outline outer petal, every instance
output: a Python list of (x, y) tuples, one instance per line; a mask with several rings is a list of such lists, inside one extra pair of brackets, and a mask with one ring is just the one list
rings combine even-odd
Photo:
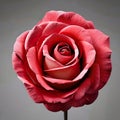
[(42, 22), (52, 21), (56, 21), (56, 20), (59, 15), (60, 14), (64, 12), (62, 11), (58, 11), (50, 10), (52, 11), (48, 11), (45, 15), (42, 20), (37, 23), (40, 24)]
[(83, 17), (78, 14), (74, 12), (67, 12), (61, 11), (57, 11), (51, 10), (53, 11), (48, 11), (40, 22), (37, 23), (40, 24), (41, 22), (52, 21), (57, 21), (62, 22), (68, 24), (77, 25), (81, 26), (85, 28), (94, 28), (94, 26), (92, 22), (90, 21), (85, 20)]
[(98, 96), (98, 91), (95, 92), (91, 94), (86, 94), (85, 99), (86, 99), (86, 103), (84, 104), (90, 104), (94, 102)]
[(48, 91), (50, 92), (46, 91), (43, 91), (43, 96), (45, 100), (44, 104), (45, 103), (55, 103), (53, 104), (58, 103), (65, 103), (69, 101), (71, 99), (72, 99), (74, 92), (75, 94), (76, 89), (74, 89), (70, 91), (63, 91), (65, 92), (59, 91), (55, 90), (57, 91)]
[(44, 36), (48, 36), (52, 34), (57, 33), (62, 29), (67, 26), (67, 24), (59, 22), (53, 21), (55, 22), (48, 22), (48, 24), (45, 29), (44, 29), (42, 33)]
[(93, 29), (94, 27), (93, 23), (90, 21), (85, 20), (83, 17), (78, 14), (77, 14), (73, 12), (64, 12), (58, 16), (57, 21), (65, 23), (72, 25), (77, 25), (83, 27), (87, 29), (89, 28)]
[[(40, 38), (42, 34), (43, 29), (46, 27), (47, 23), (43, 23), (45, 24), (41, 24), (40, 26), (36, 26), (31, 30), (30, 31), (26, 39), (25, 44), (25, 49), (27, 50), (32, 47), (35, 46), (36, 46), (36, 45)], [(41, 42), (42, 42), (42, 41), (41, 40)]]
[(35, 47), (33, 47), (29, 49), (27, 55), (27, 60), (30, 67), (33, 72), (35, 73), (39, 83), (41, 84), (39, 85), (43, 85), (41, 86), (48, 90), (53, 90), (50, 86), (46, 84), (46, 83), (42, 77), (42, 70), (40, 69), (42, 69), (38, 63), (37, 55)]
[(25, 84), (26, 89), (27, 89), (29, 94), (36, 103), (40, 103), (43, 102), (41, 103), (53, 104), (60, 103), (62, 104), (67, 103), (71, 98), (72, 100), (72, 94), (74, 94), (76, 90), (77, 89), (74, 89), (70, 91), (64, 91), (64, 92), (53, 90), (55, 91), (49, 91), (49, 92), (44, 89), (42, 88), (44, 87), (32, 85), (29, 84)]
[[(48, 83), (48, 84), (57, 90), (63, 90), (61, 91), (65, 90), (63, 91), (70, 90), (77, 88), (80, 84), (81, 81), (65, 80), (66, 79), (57, 79), (49, 77), (43, 76), (43, 77)], [(72, 94), (72, 92), (69, 93)]]
[(26, 72), (24, 63), (23, 62), (18, 55), (14, 52), (13, 51), (12, 57), (12, 61), (14, 69), (16, 72), (18, 76), (23, 83), (32, 84), (32, 82), (28, 76)]
[(85, 104), (89, 104), (91, 103), (97, 98), (98, 94), (98, 89), (100, 82), (100, 78), (99, 65), (97, 64), (95, 64), (91, 67), (93, 68), (90, 68), (88, 74), (87, 72), (87, 77), (85, 80), (83, 77), (83, 82), (79, 87), (78, 91), (76, 91), (76, 95), (75, 93), (72, 104), (75, 108), (76, 107), (83, 106)]
[(45, 92), (41, 90), (43, 89), (39, 86), (39, 89), (38, 87), (34, 85), (24, 84), (27, 90), (27, 91), (32, 99), (37, 103), (43, 103), (45, 101), (43, 97), (44, 93)]
[(84, 97), (86, 93), (89, 89), (91, 85), (91, 83), (90, 78), (86, 78), (83, 82), (83, 84), (82, 82), (79, 88), (76, 92), (74, 96), (75, 101), (76, 100), (80, 100), (83, 96)]
[(72, 105), (74, 107), (80, 107), (86, 104), (87, 101), (86, 100), (84, 95), (80, 100), (73, 100)]
[(30, 31), (26, 31), (24, 32), (19, 36), (18, 36), (14, 45), (13, 51), (23, 60), (25, 57), (26, 52), (25, 54), (25, 52), (24, 45), (26, 38), (29, 32)]
[(86, 104), (90, 104), (95, 101), (98, 95), (98, 92), (94, 92), (96, 93), (88, 94), (87, 94), (79, 100), (73, 100), (72, 105), (72, 106), (77, 107), (78, 107), (82, 106)]
[(12, 62), (14, 69), (16, 72), (18, 76), (21, 80), (23, 83), (32, 84), (32, 82), (28, 75), (25, 66), (26, 68), (25, 62), (25, 58), (26, 60), (25, 55), (26, 53), (24, 47), (24, 43), (26, 38), (28, 34), (28, 31), (27, 31), (23, 33), (17, 38), (17, 39), (14, 45), (12, 57)]
[(89, 32), (93, 40), (93, 45), (96, 50), (96, 63), (98, 63), (100, 67), (100, 84), (99, 89), (103, 87), (108, 80), (108, 79), (110, 75), (112, 66), (111, 63), (110, 56), (111, 58), (111, 51), (109, 43), (109, 37), (103, 33), (98, 30), (89, 30)]
[(36, 74), (40, 74), (42, 72), (39, 65), (37, 58), (37, 52), (35, 47), (33, 47), (29, 49), (26, 56), (27, 58), (28, 63), (32, 71)]
[(97, 92), (100, 84), (100, 68), (99, 64), (96, 63), (95, 62), (89, 70), (88, 76), (91, 80), (91, 86), (89, 90), (88, 89), (87, 93), (94, 93), (96, 90)]
[(86, 41), (90, 43), (92, 43), (90, 35), (84, 28), (79, 26), (74, 25), (70, 25), (64, 28), (60, 31), (60, 34), (64, 34), (74, 39), (77, 44), (79, 41)]
[(38, 86), (39, 86), (39, 84), (37, 80), (35, 75), (30, 69), (25, 58), (24, 57), (24, 61), (16, 54), (18, 53), (13, 52), (12, 57), (13, 66), (18, 76), (18, 77), (23, 83), (27, 84), (31, 85), (29, 84), (34, 84)]
[(80, 43), (83, 50), (82, 49), (83, 53), (82, 51), (82, 57), (83, 61), (82, 62), (83, 68), (80, 74), (75, 78), (73, 79), (75, 80), (82, 79), (87, 72), (90, 67), (91, 67), (95, 60), (96, 52), (93, 46), (89, 43), (84, 41), (80, 41), (79, 43)]
[(44, 104), (47, 109), (51, 111), (56, 112), (62, 110), (62, 111), (66, 111), (71, 108), (71, 102), (67, 102), (65, 103), (50, 103)]

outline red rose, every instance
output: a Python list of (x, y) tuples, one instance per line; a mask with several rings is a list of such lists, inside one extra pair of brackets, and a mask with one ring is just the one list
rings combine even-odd
[(65, 111), (72, 107), (77, 107), (82, 106), (86, 104), (90, 104), (98, 97), (98, 92), (107, 82), (111, 72), (111, 62), (110, 58), (111, 54), (111, 50), (109, 46), (109, 37), (100, 31), (94, 28), (93, 22), (85, 20), (82, 16), (73, 12), (55, 11), (49, 11), (43, 18), (34, 28), (23, 33), (18, 37), (15, 43), (12, 58), (12, 62), (15, 70), (19, 78), (24, 84), (28, 92), (32, 98), (36, 103), (44, 103), (47, 109), (53, 111), (57, 111), (61, 110)]

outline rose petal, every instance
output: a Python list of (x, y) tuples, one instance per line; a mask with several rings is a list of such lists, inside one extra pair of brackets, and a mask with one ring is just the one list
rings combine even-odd
[(24, 83), (29, 84), (31, 85), (32, 83), (31, 79), (29, 78), (26, 72), (24, 63), (23, 62), (17, 54), (18, 53), (13, 52), (12, 57), (12, 62), (14, 69), (15, 70), (17, 74), (19, 79)]
[(62, 104), (67, 102), (72, 98), (72, 94), (76, 91), (76, 89), (68, 92), (62, 92), (54, 90), (55, 91), (49, 91), (49, 92), (44, 89), (42, 88), (44, 87), (39, 86), (39, 87), (34, 85), (24, 84), (27, 89), (29, 94), (36, 103), (42, 103), (40, 102), (49, 103), (55, 103), (53, 104), (58, 103), (62, 103)]
[(69, 80), (70, 79), (71, 80), (77, 76), (79, 74), (80, 70), (80, 64), (78, 59), (76, 59), (76, 61), (72, 64), (70, 65), (57, 68), (47, 69), (49, 70), (44, 70), (47, 74), (48, 75), (54, 78), (63, 79), (68, 79)]
[[(25, 79), (29, 81), (25, 82), (22, 83), (25, 83), (29, 84), (26, 82), (30, 82), (38, 86), (39, 86), (39, 84), (36, 78), (36, 76), (32, 70), (30, 69), (26, 60), (25, 58), (23, 62), (22, 60), (20, 65), (20, 59), (18, 55), (16, 53), (16, 56), (18, 60), (14, 61), (17, 63), (14, 63), (14, 66), (18, 67), (16, 69), (16, 71), (19, 71), (17, 73), (19, 78), (24, 81), (24, 77), (25, 75)], [(15, 64), (16, 64), (16, 65), (15, 66)], [(22, 71), (22, 69), (23, 69), (23, 70)], [(22, 77), (23, 77), (23, 78), (22, 79)]]
[(111, 61), (110, 59), (112, 51), (111, 51), (109, 43), (109, 37), (103, 33), (98, 30), (94, 29), (96, 30), (89, 30), (89, 32), (93, 40), (93, 46), (95, 47), (97, 55), (96, 56), (96, 63), (98, 63), (100, 67), (100, 84), (99, 89), (101, 89), (105, 84), (107, 82), (111, 72), (112, 64), (111, 66)]
[(26, 53), (24, 48), (24, 44), (26, 37), (27, 36), (29, 31), (26, 31), (20, 35), (17, 39), (14, 45), (12, 57), (12, 62), (14, 69), (16, 72), (18, 76), (18, 77), (23, 83), (32, 84), (32, 82), (27, 73), (26, 69), (25, 58), (26, 60), (25, 55)]
[(90, 104), (95, 101), (98, 95), (98, 92), (96, 92), (92, 94), (88, 94), (83, 97), (79, 100), (73, 100), (72, 105), (72, 106), (77, 107), (78, 107), (82, 106), (86, 104)]
[(81, 46), (83, 50), (81, 51), (83, 51), (82, 54), (82, 59), (83, 59), (82, 63), (84, 67), (80, 74), (73, 80), (81, 79), (82, 79), (82, 78), (86, 73), (91, 66), (94, 62), (95, 61), (95, 57), (96, 53), (94, 47), (89, 43), (84, 41), (80, 41), (79, 43)]
[(38, 86), (39, 86), (39, 84), (34, 73), (30, 70), (26, 62), (26, 60), (23, 61), (25, 62), (22, 61), (18, 55), (14, 52), (13, 51), (12, 59), (13, 65), (15, 70), (17, 74), (19, 79), (25, 84), (29, 84), (30, 85), (34, 84)]
[(27, 90), (27, 91), (32, 99), (37, 103), (41, 103), (45, 101), (43, 97), (44, 93), (45, 92), (41, 90), (43, 89), (39, 87), (39, 88), (34, 85), (24, 84)]
[(87, 93), (93, 93), (98, 90), (100, 83), (100, 68), (99, 64), (96, 63), (95, 62), (89, 70), (88, 76), (91, 80), (91, 86)]
[(43, 45), (44, 47), (44, 45), (48, 45), (49, 49), (50, 52), (50, 48), (54, 48), (52, 47), (54, 46), (61, 42), (65, 42), (73, 48), (74, 48), (74, 45), (75, 43), (73, 39), (65, 35), (59, 34), (53, 34), (49, 36), (44, 40)]
[(25, 60), (24, 63), (26, 73), (33, 83), (35, 85), (40, 86), (40, 85), (37, 79), (35, 74), (34, 73), (30, 68), (27, 62), (27, 60)]
[(52, 11), (48, 11), (45, 15), (42, 20), (37, 23), (37, 25), (38, 25), (43, 22), (50, 21), (57, 21), (69, 24), (72, 24), (81, 26), (87, 29), (89, 28), (93, 29), (94, 27), (94, 25), (92, 21), (89, 21), (84, 18), (78, 14), (73, 12), (69, 12), (59, 11), (50, 10)]
[[(67, 44), (71, 46), (74, 51), (74, 56), (72, 60), (67, 63), (67, 65), (70, 64), (75, 61), (75, 60), (78, 56), (79, 54), (80, 56), (82, 52), (80, 50), (81, 53), (79, 53), (77, 46), (75, 44), (74, 40), (64, 35), (54, 34), (50, 35), (52, 36), (47, 37), (42, 46), (40, 47), (44, 46), (46, 47), (43, 47), (43, 55), (45, 56), (45, 60), (48, 59), (52, 61), (50, 62), (54, 61), (52, 62), (55, 63), (55, 64), (56, 67), (61, 66), (63, 65), (58, 61), (57, 61), (53, 58), (50, 56), (50, 52), (53, 51), (50, 49), (53, 49), (53, 45), (54, 46), (60, 42), (63, 41), (61, 42), (66, 42)], [(50, 66), (46, 64), (49, 64), (49, 62), (46, 62), (44, 63), (48, 66)], [(50, 69), (51, 68), (53, 67), (47, 67)], [(60, 65), (56, 66), (58, 63)], [(39, 50), (42, 51), (42, 49)], [(52, 65), (54, 64), (50, 64)], [(46, 67), (45, 69), (47, 69)]]
[(63, 55), (58, 51), (59, 47), (58, 49), (60, 42), (55, 48), (54, 50), (53, 57), (58, 61), (64, 65), (71, 61), (73, 59), (74, 55), (73, 54), (71, 55)]
[[(32, 47), (35, 46), (36, 46), (36, 45), (40, 38), (42, 34), (43, 29), (46, 27), (47, 23), (43, 23), (45, 24), (42, 24), (38, 26), (36, 26), (31, 30), (30, 31), (26, 39), (25, 44), (25, 49), (27, 50)], [(41, 40), (41, 42), (42, 42), (42, 41)]]
[(25, 58), (25, 54), (24, 43), (29, 32), (30, 31), (26, 31), (24, 32), (19, 36), (18, 36), (14, 45), (13, 51), (23, 60)]
[[(43, 76), (43, 78), (47, 81), (49, 85), (58, 90), (68, 90), (73, 89), (79, 85), (80, 83), (80, 81), (76, 81), (61, 79), (56, 79), (51, 77)], [(71, 91), (70, 95), (72, 93)]]
[(87, 31), (88, 30), (86, 30), (82, 27), (74, 25), (70, 25), (62, 29), (59, 33), (62, 34), (66, 35), (74, 39), (76, 44), (77, 43), (80, 41), (86, 41), (90, 43), (92, 43), (90, 35)]
[(97, 98), (98, 94), (98, 89), (100, 81), (99, 65), (98, 64), (94, 64), (90, 70), (88, 71), (90, 71), (87, 76), (88, 76), (86, 80), (85, 78), (83, 82), (80, 86), (79, 89), (76, 93), (72, 103), (73, 106), (76, 107), (83, 106), (85, 104), (90, 104)]
[(80, 47), (82, 47), (83, 54), (82, 52), (83, 61), (82, 64), (84, 65), (89, 64), (88, 68), (89, 67), (93, 64), (93, 63), (95, 59), (96, 53), (95, 49), (94, 49), (93, 45), (90, 44), (90, 43), (83, 41), (81, 41), (77, 44), (80, 44)]
[(58, 16), (57, 21), (69, 24), (82, 26), (83, 27), (87, 29), (89, 28), (93, 29), (94, 27), (93, 23), (91, 22), (93, 21), (88, 21), (86, 20), (81, 16), (80, 15), (73, 12), (64, 12)]
[(62, 29), (67, 26), (66, 24), (59, 22), (49, 22), (47, 26), (45, 28), (42, 33), (44, 36), (49, 36), (51, 34), (57, 33)]
[(86, 103), (87, 105), (93, 103), (96, 99), (98, 96), (98, 91), (95, 92), (91, 94), (86, 94), (85, 99), (86, 99)]
[(66, 111), (71, 108), (71, 102), (67, 102), (67, 103), (62, 104), (64, 103), (46, 103), (44, 104), (47, 109), (51, 111), (56, 112), (62, 110), (62, 111)]
[(64, 12), (62, 11), (56, 11), (52, 10), (47, 12), (46, 13), (42, 20), (41, 20), (37, 23), (38, 25), (42, 22), (51, 21), (56, 21), (56, 20), (59, 15), (60, 14)]
[(42, 76), (40, 74), (36, 74), (37, 79), (41, 86), (47, 90), (55, 90), (47, 84), (44, 80)]
[(27, 31), (23, 33), (17, 38), (17, 39), (14, 45), (14, 50), (12, 51), (14, 51), (12, 56), (12, 60), (13, 66), (19, 78), (23, 83), (30, 84), (35, 83), (33, 84), (39, 85), (39, 83), (38, 83), (34, 74), (29, 68), (28, 64), (27, 66), (26, 57), (26, 52), (24, 48), (24, 43), (26, 39), (27, 34), (28, 36), (28, 31)]
[(42, 84), (42, 88), (43, 87), (47, 90), (53, 90), (50, 86), (46, 84), (46, 83), (42, 77), (42, 69), (38, 63), (37, 56), (37, 52), (35, 48), (36, 47), (33, 47), (29, 49), (27, 53), (27, 60), (29, 65), (31, 69), (36, 75), (37, 79), (40, 84), (41, 86)]
[(85, 105), (85, 104), (87, 101), (85, 96), (83, 97), (79, 100), (74, 100), (73, 98), (72, 106), (75, 107), (80, 107), (84, 105)]
[(35, 47), (33, 47), (29, 49), (26, 56), (27, 58), (28, 63), (32, 71), (36, 74), (40, 74), (41, 72), (40, 66), (37, 59), (37, 52)]
[(74, 95), (74, 99), (76, 100), (80, 100), (83, 96), (84, 98), (84, 96), (88, 90), (90, 88), (91, 84), (90, 78), (86, 78), (83, 82), (79, 87), (79, 88)]
[(48, 46), (45, 45), (43, 48), (43, 55), (45, 56), (44, 63), (44, 67), (45, 71), (47, 69), (56, 68), (64, 66), (63, 65), (50, 56), (48, 52)]
[(99, 66), (98, 64), (94, 64), (90, 70), (89, 68), (89, 73), (86, 75), (89, 76), (85, 79), (84, 80), (82, 84), (80, 85), (79, 89), (76, 93), (74, 99), (75, 97), (75, 102), (73, 99), (74, 103), (73, 101), (73, 106), (81, 106), (85, 104), (89, 104), (93, 102), (97, 97), (98, 93), (98, 88), (100, 83), (100, 79)]
[(47, 92), (49, 91), (43, 91), (44, 95), (43, 93), (43, 96), (45, 100), (45, 104), (46, 102), (49, 103), (65, 103), (69, 101), (69, 100), (73, 98), (73, 95), (76, 91), (76, 89), (75, 89), (68, 91), (63, 91), (65, 92), (56, 90), (52, 91)]

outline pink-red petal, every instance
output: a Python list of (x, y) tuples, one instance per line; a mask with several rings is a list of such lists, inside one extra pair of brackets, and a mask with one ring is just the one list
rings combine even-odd
[(18, 36), (14, 45), (13, 51), (16, 53), (18, 53), (16, 54), (20, 56), (19, 57), (23, 60), (25, 57), (26, 51), (25, 53), (24, 45), (26, 38), (29, 32), (30, 31), (26, 31), (24, 32), (20, 35)]
[(84, 41), (80, 41), (79, 43), (82, 48), (83, 53), (82, 51), (82, 56), (83, 62), (82, 60), (83, 70), (82, 69), (81, 73), (73, 80), (82, 79), (83, 76), (84, 78), (84, 76), (87, 72), (90, 67), (91, 67), (95, 60), (96, 52), (93, 46), (89, 43)]
[(12, 62), (14, 69), (18, 76), (19, 79), (20, 77), (20, 79), (23, 83), (32, 84), (32, 82), (30, 78), (28, 76), (27, 72), (26, 72), (24, 63), (21, 59), (17, 54), (18, 53), (13, 52), (12, 57)]
[[(61, 79), (57, 79), (50, 77), (44, 76), (42, 77), (46, 80), (44, 81), (47, 81), (49, 85), (58, 90), (68, 90), (73, 89), (79, 85), (80, 83), (80, 81), (76, 81)], [(71, 91), (70, 93), (72, 93)]]
[(109, 40), (109, 36), (106, 35), (100, 31), (95, 29), (96, 30), (90, 30), (88, 31), (92, 38), (93, 39), (92, 42), (97, 54), (96, 55), (96, 63), (98, 63), (100, 67), (100, 84), (99, 89), (103, 87), (106, 83), (107, 82), (109, 77), (110, 77), (112, 67), (111, 60), (111, 54), (112, 52), (110, 48)]
[[(54, 61), (56, 61), (53, 57), (52, 59), (52, 56), (50, 56), (51, 51), (52, 53), (53, 46), (54, 46), (61, 42), (64, 42), (71, 46), (74, 51), (74, 55), (73, 59), (72, 59), (66, 64), (70, 64), (75, 61), (79, 54), (80, 57), (81, 53), (79, 53), (79, 51), (73, 39), (71, 39), (71, 38), (64, 35), (58, 34), (53, 34), (51, 35), (45, 39), (44, 43), (41, 45), (41, 49), (39, 51), (39, 56), (41, 52), (42, 55), (41, 50), (42, 52), (42, 46), (43, 48), (43, 55), (48, 58), (55, 63), (57, 63)], [(60, 64), (61, 64), (58, 60), (57, 62)]]
[(38, 42), (40, 37), (41, 37), (42, 33), (43, 30), (46, 25), (46, 24), (39, 26), (35, 26), (33, 29), (29, 31), (29, 33), (26, 38), (25, 45), (25, 49), (27, 50), (32, 47), (35, 46), (36, 46), (37, 42)]
[(74, 55), (73, 54), (69, 55), (62, 55), (59, 51), (58, 49), (60, 48), (58, 48), (59, 44), (55, 47), (53, 55), (53, 57), (62, 64), (64, 65), (71, 61), (73, 59)]
[(42, 33), (44, 37), (45, 36), (48, 36), (52, 34), (57, 33), (62, 29), (67, 26), (65, 23), (57, 22), (48, 22), (48, 24), (45, 28)]
[(84, 98), (84, 96), (89, 89), (91, 85), (91, 83), (90, 78), (86, 78), (81, 84), (79, 87), (79, 88), (74, 95), (74, 99), (76, 100), (80, 100), (83, 96)]
[(96, 63), (95, 62), (89, 70), (88, 76), (91, 80), (91, 86), (87, 93), (93, 93), (98, 90), (100, 83), (100, 68), (99, 64)]
[(38, 87), (34, 85), (24, 84), (26, 88), (28, 93), (33, 100), (37, 103), (43, 103), (45, 101), (43, 97), (44, 93), (44, 90), (43, 92), (41, 87), (38, 88)]
[(87, 31), (87, 30), (82, 27), (75, 25), (70, 25), (62, 29), (59, 33), (62, 34), (66, 35), (74, 39), (74, 40), (77, 44), (79, 41), (88, 41), (86, 42), (92, 43), (90, 35)]
[(83, 27), (87, 29), (90, 29), (88, 28), (93, 29), (94, 27), (94, 26), (92, 22), (93, 21), (88, 21), (83, 18), (83, 17), (76, 13), (72, 12), (64, 12), (58, 16), (57, 21), (65, 23), (72, 25), (77, 25)]
[(29, 49), (26, 56), (27, 58), (28, 64), (32, 71), (36, 74), (40, 74), (41, 72), (42, 67), (40, 70), (40, 66), (38, 62), (37, 56), (37, 52), (35, 47), (33, 47)]
[(53, 68), (56, 68), (64, 66), (59, 62), (54, 59), (54, 58), (49, 55), (48, 46), (46, 45), (44, 45), (43, 50), (43, 55), (45, 56), (44, 61), (44, 67), (42, 67), (46, 70)]
[(40, 67), (43, 67), (39, 65), (37, 57), (37, 52), (35, 47), (33, 47), (29, 49), (27, 53), (27, 60), (29, 65), (31, 69), (36, 75), (38, 81), (40, 85), (46, 89), (47, 90), (53, 90), (50, 86), (46, 84), (46, 83), (42, 77), (42, 68)]
[(68, 92), (54, 91), (49, 91), (49, 92), (44, 89), (42, 88), (44, 87), (38, 86), (40, 87), (33, 85), (25, 84), (25, 86), (27, 89), (29, 94), (36, 103), (41, 103), (41, 102), (50, 104), (61, 103), (62, 104), (68, 102), (71, 98), (72, 100), (72, 94), (76, 91), (74, 90)]
[(58, 19), (59, 14), (63, 13), (63, 11), (56, 11), (52, 10), (47, 12), (46, 13), (42, 20), (41, 20), (37, 23), (38, 25), (42, 23), (43, 22), (52, 21), (56, 21), (57, 17)]
[(66, 79), (71, 80), (75, 78), (80, 72), (80, 64), (78, 58), (73, 64), (66, 66), (55, 68), (50, 69), (46, 70), (43, 70), (47, 73), (46, 74), (54, 78), (61, 79)]
[(94, 102), (96, 99), (98, 95), (98, 92), (94, 92), (96, 93), (88, 94), (87, 94), (79, 100), (74, 100), (73, 99), (72, 106), (76, 107), (80, 107), (86, 104), (90, 104)]
[(48, 11), (45, 15), (42, 20), (38, 22), (38, 25), (43, 22), (50, 21), (56, 21), (68, 24), (77, 25), (81, 26), (87, 29), (90, 29), (88, 28), (93, 29), (94, 27), (94, 25), (92, 21), (89, 21), (84, 18), (80, 15), (74, 12), (70, 12), (58, 11), (50, 10), (52, 11)]
[(48, 103), (44, 104), (47, 109), (51, 111), (56, 112), (61, 110), (62, 111), (66, 111), (71, 108), (71, 102), (67, 102), (65, 103)]

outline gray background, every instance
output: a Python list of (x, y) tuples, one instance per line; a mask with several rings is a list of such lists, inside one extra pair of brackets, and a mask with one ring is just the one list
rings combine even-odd
[(86, 18), (93, 21), (96, 27), (101, 30), (107, 34), (111, 36), (111, 47), (113, 51), (112, 57), (113, 67), (112, 73), (109, 81), (107, 85), (101, 90), (98, 98), (93, 104), (79, 108), (73, 108), (69, 110), (69, 120), (119, 120), (120, 118), (120, 60), (120, 20), (120, 5), (119, 0), (112, 0), (114, 1), (108, 0), (0, 0), (0, 120), (63, 120), (63, 113), (61, 112), (54, 113), (49, 111), (41, 104), (35, 104), (32, 100), (28, 95), (21, 82), (17, 78), (15, 73), (12, 68), (11, 61), (11, 56), (13, 44), (17, 36), (24, 31), (31, 28), (42, 18), (46, 11), (53, 9), (55, 10), (74, 11), (80, 14)]

